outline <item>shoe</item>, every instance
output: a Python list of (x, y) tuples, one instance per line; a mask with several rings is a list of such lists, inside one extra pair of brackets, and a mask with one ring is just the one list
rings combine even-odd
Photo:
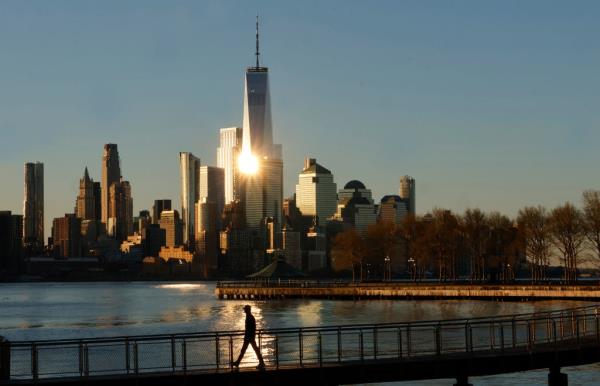
[(237, 369), (239, 369), (239, 362), (233, 362), (232, 364), (232, 368)]
[(264, 363), (260, 363), (257, 367), (256, 365), (256, 369), (259, 370), (264, 371), (265, 369), (265, 365)]

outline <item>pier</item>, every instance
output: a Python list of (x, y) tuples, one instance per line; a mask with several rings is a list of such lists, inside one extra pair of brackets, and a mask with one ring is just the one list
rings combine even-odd
[(544, 300), (551, 299), (574, 300), (600, 300), (600, 286), (596, 284), (566, 285), (556, 284), (465, 284), (394, 282), (367, 282), (360, 283), (325, 281), (274, 280), (270, 281), (232, 281), (218, 282), (215, 289), (215, 295), (220, 299), (270, 299), (293, 298), (348, 299), (470, 299), (499, 300)]
[(128, 336), (106, 338), (12, 342), (0, 339), (0, 385), (32, 385), (45, 384), (115, 386), (120, 385), (175, 385), (198, 384), (223, 385), (241, 384), (248, 385), (332, 385), (448, 378), (456, 380), (456, 385), (465, 386), (470, 384), (470, 377), (548, 368), (548, 386), (568, 386), (568, 375), (560, 371), (564, 367), (600, 362), (600, 306), (586, 307), (538, 313), (482, 318), (401, 323), (369, 324), (257, 330), (257, 341), (266, 362), (266, 370), (255, 370), (257, 360), (251, 351), (237, 371), (232, 363), (243, 342), (243, 331), (227, 331), (166, 335)]

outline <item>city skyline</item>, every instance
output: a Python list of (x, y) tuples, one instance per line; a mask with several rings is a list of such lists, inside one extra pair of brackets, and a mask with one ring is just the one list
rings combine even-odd
[[(327, 8), (312, 26), (329, 37), (339, 35), (326, 29), (326, 20), (348, 32), (341, 45), (354, 39), (373, 56), (374, 52), (398, 57), (391, 43), (412, 48), (399, 62), (401, 79), (408, 87), (398, 87), (394, 95), (384, 81), (399, 86), (394, 68), (375, 58), (383, 77), (361, 73), (357, 79), (343, 78), (348, 71), (366, 69), (361, 61), (340, 61), (334, 55), (322, 57), (309, 72), (300, 57), (325, 47), (321, 41), (302, 44), (291, 50), (282, 45), (280, 34), (297, 39), (306, 32), (314, 38), (314, 31), (295, 31), (276, 17), (294, 20), (309, 17), (301, 12), (292, 18), (290, 7), (265, 7), (262, 19), (261, 61), (273, 68), (272, 79), (274, 142), (285, 144), (284, 197), (292, 195), (304, 157), (316, 157), (333, 172), (338, 187), (355, 178), (364, 182), (373, 191), (375, 200), (398, 191), (398, 178), (406, 173), (418, 180), (419, 214), (438, 205), (460, 212), (469, 206), (513, 214), (522, 206), (540, 203), (551, 207), (568, 200), (579, 205), (581, 190), (598, 188), (598, 157), (593, 145), (598, 143), (598, 118), (591, 107), (598, 98), (598, 79), (591, 70), (598, 62), (597, 54), (587, 52), (596, 43), (577, 30), (567, 29), (568, 21), (587, 21), (586, 15), (569, 8), (562, 22), (553, 10), (544, 9), (534, 21), (544, 26), (558, 26), (545, 37), (523, 25), (524, 20), (513, 21), (526, 39), (514, 48), (505, 45), (509, 40), (484, 28), (481, 33), (497, 45), (484, 45), (472, 36), (462, 53), (480, 60), (485, 66), (475, 68), (451, 55), (442, 59), (450, 60), (452, 73), (471, 71), (472, 78), (458, 77), (464, 84), (446, 78), (448, 69), (429, 61), (429, 71), (422, 66), (439, 47), (418, 46), (394, 32), (391, 40), (381, 36), (385, 27), (375, 28), (374, 21), (387, 16), (354, 4), (337, 17)], [(58, 99), (49, 119), (43, 134), (54, 133), (48, 144), (33, 135), (18, 134), (20, 128), (37, 126), (17, 108), (4, 91), (0, 97), (6, 101), (0, 130), (8, 135), (3, 143), (0, 170), (8, 187), (0, 195), (3, 208), (22, 215), (22, 164), (31, 158), (45, 164), (45, 228), (47, 237), (52, 219), (71, 211), (81, 172), (87, 166), (94, 181), (100, 181), (101, 146), (107, 142), (119, 144), (123, 171), (134, 187), (134, 212), (150, 208), (154, 199), (161, 197), (172, 199), (174, 208), (180, 208), (176, 158), (179, 151), (190, 150), (209, 165), (215, 165), (219, 127), (241, 126), (241, 70), (252, 63), (254, 17), (244, 6), (240, 10), (214, 5), (204, 8), (187, 7), (195, 17), (215, 14), (241, 21), (221, 39), (213, 37), (216, 43), (203, 40), (194, 48), (187, 42), (178, 58), (206, 68), (198, 53), (209, 51), (211, 60), (227, 63), (214, 80), (182, 71), (197, 87), (205, 82), (216, 89), (220, 107), (207, 106), (196, 114), (189, 113), (211, 94), (204, 86), (193, 92), (179, 80), (163, 95), (142, 99), (140, 104), (124, 113), (118, 103), (129, 101), (123, 95), (135, 82), (115, 87), (118, 91), (109, 102), (103, 94), (93, 106), (103, 111), (96, 117), (79, 104), (67, 112), (61, 109), (68, 96)], [(561, 59), (547, 43), (558, 32), (564, 33), (557, 46), (576, 40), (582, 43), (569, 49), (578, 51), (569, 58), (578, 66), (580, 75), (557, 71), (572, 63)], [(168, 104), (156, 124), (143, 125), (143, 121), (157, 115), (144, 109), (175, 96), (181, 105)], [(344, 20), (357, 20), (359, 13), (373, 30), (363, 35), (346, 30)], [(141, 28), (152, 29), (151, 21), (160, 20), (157, 4), (141, 17)], [(510, 7), (486, 11), (473, 5), (472, 10), (482, 17), (505, 16)], [(105, 81), (130, 74), (138, 58), (133, 57), (122, 72), (97, 77)], [(77, 8), (50, 18), (67, 18), (86, 15), (86, 10)], [(451, 11), (442, 6), (431, 17), (448, 22)], [(461, 105), (448, 92), (426, 95), (426, 91), (443, 91), (444, 86), (464, 97)], [(40, 90), (47, 92), (55, 88), (70, 95), (63, 86), (41, 82)], [(309, 80), (315, 69), (327, 76), (327, 84)], [(324, 97), (341, 97), (339, 103), (318, 106)], [(187, 24), (188, 31), (164, 30), (165, 39), (194, 29)], [(413, 5), (401, 10), (423, 17), (418, 6)], [(519, 62), (520, 52), (530, 52), (534, 60)], [(135, 17), (135, 6), (125, 6), (125, 17)], [(25, 105), (39, 107), (43, 97), (38, 96)], [(67, 157), (61, 147), (72, 141), (74, 146)], [(521, 69), (513, 78), (505, 78), (507, 69)], [(438, 89), (431, 85), (443, 75), (445, 83)], [(506, 63), (499, 59), (501, 51), (512, 54)], [(449, 35), (452, 44), (466, 29)], [(107, 102), (116, 111), (105, 117)], [(85, 143), (66, 134), (71, 132), (85, 138)], [(350, 92), (353, 88), (367, 94), (359, 97)], [(544, 85), (551, 78), (555, 93)], [(18, 14), (19, 7), (2, 6)], [(173, 68), (161, 61), (167, 74)], [(516, 79), (523, 77), (525, 87), (517, 84)], [(21, 80), (23, 72), (10, 72)], [(221, 51), (225, 45), (236, 54)], [(501, 80), (511, 83), (497, 89)], [(148, 71), (162, 72), (149, 64)], [(165, 129), (172, 120), (176, 129)], [(360, 104), (361, 117), (353, 110)], [(169, 12), (167, 18), (183, 17)], [(425, 36), (438, 42), (440, 36)], [(88, 79), (93, 90), (97, 81)], [(173, 120), (180, 112), (185, 119)], [(15, 28), (14, 23), (5, 24), (5, 28)], [(68, 32), (68, 25), (56, 33)], [(172, 140), (186, 136), (186, 142)], [(23, 89), (34, 87), (26, 81)], [(403, 28), (416, 28), (414, 22)], [(472, 113), (483, 106), (483, 113)], [(186, 94), (190, 101), (181, 103)], [(337, 122), (324, 114), (336, 116)]]

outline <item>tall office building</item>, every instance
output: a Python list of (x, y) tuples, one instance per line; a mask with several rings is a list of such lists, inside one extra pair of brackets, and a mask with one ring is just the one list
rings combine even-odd
[(377, 215), (376, 208), (372, 199), (371, 189), (367, 189), (363, 183), (357, 180), (351, 180), (338, 193), (338, 206), (335, 218), (353, 226), (360, 234), (365, 234), (369, 225), (376, 223), (377, 219)]
[(237, 165), (237, 155), (241, 150), (243, 129), (238, 127), (233, 127), (229, 128), (224, 128), (220, 129), (220, 145), (217, 150), (217, 167), (224, 169), (224, 199), (226, 204), (232, 202), (236, 197), (236, 190), (235, 186)]
[(335, 214), (337, 207), (337, 187), (334, 182), (332, 173), (329, 170), (318, 164), (314, 158), (305, 158), (303, 171), (299, 175), (299, 181), (296, 187), (296, 205), (303, 216), (317, 217), (317, 224), (325, 224), (326, 220)]
[(271, 116), (270, 98), (268, 74), (268, 67), (260, 67), (259, 58), (260, 54), (259, 43), (258, 16), (257, 18), (256, 25), (256, 65), (247, 68), (245, 76), (244, 91), (243, 122), (243, 142), (251, 144), (252, 153), (260, 159), (265, 156), (269, 157), (273, 157), (273, 136)]
[(255, 230), (259, 229), (265, 218), (273, 218), (278, 226), (281, 227), (281, 219), (283, 196), (283, 166), (281, 145), (274, 145), (273, 140), (268, 73), (268, 68), (259, 66), (259, 47), (258, 20), (257, 18), (256, 31), (256, 65), (247, 68), (245, 76), (244, 92), (242, 152), (249, 149), (258, 162), (258, 169), (256, 174), (240, 176), (240, 192), (239, 196), (246, 212), (246, 223), (249, 228)]
[(170, 199), (160, 199), (154, 201), (152, 216), (152, 224), (159, 224), (159, 222), (162, 211), (169, 210), (173, 209), (172, 208), (172, 204)]
[(104, 144), (102, 163), (101, 197), (101, 221), (106, 227), (110, 216), (109, 211), (111, 206), (110, 195), (110, 189), (113, 184), (119, 184), (121, 177), (120, 163), (117, 145), (115, 144)]
[(181, 212), (183, 224), (183, 243), (189, 247), (194, 243), (195, 233), (195, 224), (194, 211), (195, 205), (199, 198), (200, 188), (200, 159), (196, 157), (190, 152), (180, 152), (181, 193)]
[(94, 182), (89, 176), (87, 166), (84, 172), (84, 177), (80, 179), (79, 190), (79, 194), (76, 201), (76, 209), (75, 213), (77, 217), (83, 220), (93, 220), (97, 219), (96, 206), (96, 201), (94, 193)]
[(133, 234), (133, 201), (131, 191), (131, 186), (129, 181), (119, 181), (119, 182), (111, 184), (109, 191), (109, 202), (110, 204), (108, 212), (107, 231), (108, 235), (121, 241), (126, 240), (129, 235)]
[(382, 221), (396, 224), (400, 224), (401, 220), (408, 214), (408, 209), (406, 203), (400, 196), (394, 195), (385, 195), (381, 200), (379, 207), (379, 220)]
[(12, 214), (11, 211), (0, 211), (0, 273), (5, 272), (15, 273), (20, 270), (21, 260), (23, 249), (23, 216)]
[(76, 257), (82, 256), (81, 219), (74, 214), (65, 214), (65, 217), (55, 218), (54, 217), (52, 229), (52, 239), (54, 256), (63, 258)]
[(44, 245), (44, 170), (43, 163), (37, 162), (33, 163), (26, 163), (24, 169), (25, 181), (24, 185), (23, 234), (23, 240), (25, 245), (31, 250), (36, 252), (42, 249)]
[(177, 247), (182, 245), (182, 226), (178, 211), (176, 210), (166, 210), (161, 213), (161, 215), (159, 223), (161, 228), (165, 230), (165, 246), (170, 247)]
[(213, 202), (216, 206), (216, 212), (218, 217), (220, 217), (225, 204), (225, 171), (223, 168), (210, 166), (200, 166), (199, 191), (199, 198), (198, 203), (204, 199), (208, 202)]
[(408, 213), (414, 215), (416, 211), (415, 194), (415, 179), (407, 175), (401, 177), (400, 182), (399, 196), (403, 199), (406, 203), (407, 201)]

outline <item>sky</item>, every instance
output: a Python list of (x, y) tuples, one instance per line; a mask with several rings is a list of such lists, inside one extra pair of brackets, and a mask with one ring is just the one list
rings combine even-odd
[(215, 165), (220, 127), (241, 126), (244, 70), (253, 63), (255, 16), (261, 14), (261, 63), (270, 68), (272, 111), (275, 142), (284, 144), (284, 196), (292, 195), (305, 157), (310, 156), (332, 171), (339, 189), (350, 179), (359, 179), (373, 191), (374, 198), (398, 192), (400, 176), (407, 174), (415, 177), (417, 212), (423, 213), (437, 206), (457, 211), (475, 207), (516, 215), (520, 207), (541, 204), (551, 208), (567, 201), (580, 204), (582, 190), (600, 188), (600, 2), (594, 1), (317, 1), (196, 1), (108, 0), (36, 1), (2, 0), (0, 4), (0, 209), (22, 214), (24, 162), (42, 161), (45, 169), (46, 235), (53, 219), (73, 210), (80, 180), (86, 165), (94, 180), (100, 181), (103, 143), (118, 143), (123, 177), (131, 182), (135, 212), (151, 208), (154, 199), (169, 198), (179, 207), (178, 152), (191, 150), (205, 165)]

